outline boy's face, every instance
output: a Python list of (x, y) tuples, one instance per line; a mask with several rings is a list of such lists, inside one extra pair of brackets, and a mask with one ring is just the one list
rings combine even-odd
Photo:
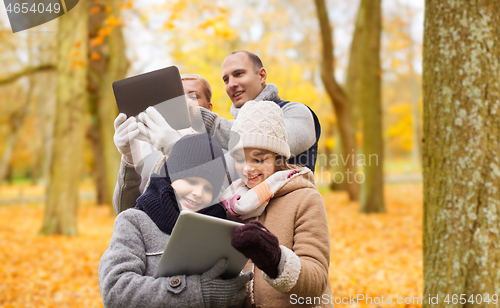
[(188, 178), (180, 179), (175, 181), (171, 184), (178, 196), (180, 204), (183, 210), (187, 210), (191, 211), (196, 212), (211, 204), (213, 193), (213, 188), (211, 183), (204, 178), (196, 177), (186, 177)]
[(275, 168), (276, 154), (272, 152), (265, 150), (253, 148), (245, 148), (234, 151), (233, 156), (235, 163), (235, 169), (238, 174), (247, 187), (251, 189), (261, 183), (275, 172)]

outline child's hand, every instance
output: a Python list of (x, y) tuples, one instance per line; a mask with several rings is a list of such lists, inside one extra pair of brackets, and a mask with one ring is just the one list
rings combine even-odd
[(274, 279), (278, 276), (278, 265), (281, 258), (281, 250), (278, 238), (273, 234), (258, 221), (254, 220), (246, 224), (235, 229), (231, 242), (232, 246), (239, 251), (244, 254), (247, 258), (251, 259), (253, 263), (270, 277)]
[(233, 279), (224, 279), (218, 278), (226, 271), (228, 264), (228, 259), (221, 259), (208, 271), (201, 275), (200, 279), (201, 289), (205, 307), (224, 307), (241, 305), (246, 293), (246, 283), (253, 278), (253, 273), (249, 271)]

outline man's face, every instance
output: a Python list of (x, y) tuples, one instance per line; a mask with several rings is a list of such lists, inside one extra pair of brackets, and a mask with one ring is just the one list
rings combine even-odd
[(264, 68), (260, 68), (257, 74), (253, 65), (247, 54), (243, 52), (239, 52), (228, 56), (227, 56), (223, 64), (223, 80), (225, 84), (226, 91), (233, 104), (238, 108), (242, 107), (246, 102), (256, 98), (264, 88), (267, 75)]

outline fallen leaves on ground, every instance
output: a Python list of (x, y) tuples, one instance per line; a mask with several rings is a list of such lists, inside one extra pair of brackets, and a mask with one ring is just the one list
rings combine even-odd
[(32, 307), (40, 308), (45, 307), (82, 307), (89, 308), (102, 306), (97, 276), (97, 267), (101, 256), (108, 246), (112, 233), (113, 219), (110, 215), (109, 207), (84, 205), (80, 207), (78, 227), (80, 234), (76, 237), (54, 236), (42, 236), (36, 235), (42, 226), (43, 216), (43, 207), (40, 203), (39, 204), (0, 206), (0, 306), (5, 308)]
[[(423, 288), (422, 232), (422, 184), (394, 184), (386, 186), (385, 199), (387, 214), (359, 214), (359, 202), (349, 202), (347, 193), (337, 192), (323, 194), (328, 216), (331, 247), (330, 270), (329, 276), (331, 281), (333, 297), (338, 301), (335, 307), (421, 307), (421, 300), (417, 305), (417, 298), (422, 298)], [(365, 298), (353, 305), (351, 299), (359, 296)], [(352, 303), (346, 305), (341, 303), (343, 297), (350, 298), (343, 301)], [(387, 304), (387, 297), (391, 298), (392, 304)], [(398, 297), (401, 303), (397, 304)]]
[[(421, 304), (395, 304), (398, 297), (421, 297), (423, 290), (422, 257), (422, 184), (399, 184), (386, 186), (387, 214), (358, 214), (359, 203), (348, 201), (346, 192), (328, 192), (323, 194), (327, 209), (331, 239), (331, 259), (329, 275), (336, 307), (421, 307)], [(101, 256), (108, 246), (112, 234), (113, 220), (108, 206), (96, 206), (87, 201), (79, 207), (78, 225), (79, 235), (75, 237), (53, 236), (41, 236), (37, 234), (41, 227), (43, 218), (43, 204), (0, 205), (0, 307), (83, 307), (87, 308), (102, 307), (97, 275), (97, 268)], [(384, 297), (384, 303), (367, 305), (365, 300), (352, 304), (339, 304), (343, 297), (345, 302), (359, 295), (377, 301)], [(386, 304), (387, 297), (391, 297), (393, 304)], [(6, 191), (16, 191), (7, 187)]]

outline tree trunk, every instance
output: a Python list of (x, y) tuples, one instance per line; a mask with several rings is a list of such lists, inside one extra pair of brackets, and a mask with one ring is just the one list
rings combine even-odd
[(367, 29), (363, 32), (363, 38), (361, 46), (362, 52), (360, 90), (359, 97), (362, 111), (363, 129), (363, 152), (365, 160), (364, 169), (364, 182), (361, 189), (360, 212), (367, 213), (378, 213), (385, 212), (383, 190), (383, 150), (382, 127), (381, 79), (380, 48), (381, 26), (381, 0), (362, 0), (360, 11), (364, 13), (363, 19)]
[[(326, 90), (332, 102), (335, 112), (338, 124), (340, 135), (342, 152), (342, 156), (346, 162), (341, 167), (344, 177), (345, 188), (348, 192), (350, 200), (358, 200), (359, 194), (359, 185), (351, 175), (356, 173), (356, 159), (351, 159), (351, 155), (355, 155), (355, 145), (352, 136), (349, 109), (349, 102), (347, 97), (342, 89), (335, 79), (334, 72), (334, 48), (331, 29), (326, 5), (324, 0), (315, 0), (319, 23), (321, 31), (322, 47), (322, 56), (321, 77)], [(349, 175), (352, 178), (348, 179)]]
[[(406, 33), (410, 43), (410, 48), (407, 60), (409, 65), (411, 88), (411, 110), (413, 122), (412, 125), (412, 149), (411, 153), (412, 163), (415, 165), (421, 164), (422, 160), (422, 143), (421, 124), (419, 106), (419, 88), (418, 77), (414, 67), (413, 62), (415, 59), (415, 54), (413, 46), (415, 46), (415, 42), (412, 38), (411, 31), (411, 23), (408, 23)], [(409, 11), (412, 9), (408, 7), (407, 10)], [(407, 15), (412, 16), (411, 13)]]
[[(102, 44), (91, 46), (89, 51), (91, 56), (88, 75), (90, 101), (93, 111), (93, 125), (99, 130), (99, 136), (95, 140), (98, 149), (94, 149), (95, 154), (100, 153), (94, 159), (103, 161), (95, 163), (96, 173), (98, 195), (104, 196), (103, 202), (111, 206), (113, 194), (120, 163), (121, 156), (117, 150), (113, 140), (114, 130), (113, 124), (118, 112), (111, 86), (113, 82), (125, 77), (129, 64), (125, 54), (125, 45), (121, 25), (111, 26), (105, 22), (111, 15), (115, 20), (119, 20), (121, 15), (119, 7), (121, 0), (108, 0), (102, 5), (100, 1), (94, 0), (91, 7), (99, 8), (99, 12), (90, 16), (89, 33), (91, 38), (96, 38), (104, 28), (111, 29), (111, 33), (106, 38)], [(105, 7), (112, 8), (110, 13), (105, 13)], [(99, 55), (92, 59), (92, 55)]]
[[(424, 157), (423, 166), (424, 188), (424, 230), (423, 238), (424, 260), (424, 295), (439, 296), (439, 303), (431, 305), (424, 300), (424, 307), (499, 307), (491, 302), (493, 294), (500, 295), (500, 247), (499, 224), (500, 200), (500, 164), (499, 160), (500, 128), (499, 108), (500, 92), (500, 29), (500, 1), (489, 0), (445, 2), (427, 0), (425, 6), (423, 68), (424, 114)], [(466, 302), (453, 303), (452, 294), (465, 294)], [(469, 302), (471, 294), (475, 301), (480, 293), (483, 303)], [(490, 302), (485, 304), (485, 296)], [(448, 294), (449, 304), (445, 302)]]
[[(52, 162), (53, 156), (53, 149), (55, 134), (54, 135), (55, 125), (56, 108), (57, 102), (57, 98), (50, 97), (49, 95), (42, 95), (44, 105), (42, 113), (41, 111), (43, 121), (42, 122), (43, 127), (42, 131), (43, 149), (43, 162), (41, 166), (40, 179), (41, 179), (40, 184), (47, 187), (50, 182), (50, 167)], [(51, 79), (49, 84), (54, 84), (52, 79), (57, 77), (57, 73), (56, 73), (46, 77)]]
[(10, 123), (12, 123), (12, 128), (8, 134), (6, 143), (3, 154), (0, 161), (0, 188), (7, 174), (8, 167), (9, 167), (16, 143), (17, 142), (20, 129), (28, 110), (28, 108), (32, 99), (33, 86), (33, 78), (30, 76), (29, 81), (28, 92), (26, 96), (26, 102), (22, 108), (19, 112), (15, 112), (11, 117)]
[(87, 49), (87, 32), (88, 18), (87, 1), (82, 1), (70, 14), (59, 17), (58, 36), (57, 91), (57, 99), (55, 133), (53, 152), (53, 158), (50, 170), (50, 181), (47, 193), (44, 221), (40, 234), (50, 234), (77, 235), (77, 207), (79, 186), (83, 161), (83, 150), (85, 131), (85, 113), (87, 100), (86, 91)]
[[(102, 159), (104, 153), (101, 139), (100, 130), (96, 123), (95, 123), (89, 127), (87, 132), (87, 136), (90, 141), (94, 157), (93, 162), (93, 173), (94, 181), (96, 189), (96, 201), (97, 205), (102, 205), (107, 204), (107, 186), (105, 170), (105, 161), (106, 160)], [(92, 116), (96, 116), (95, 115), (92, 110), (91, 112)]]
[(362, 53), (363, 49), (362, 46), (364, 30), (366, 32), (365, 15), (365, 8), (360, 2), (356, 19), (355, 27), (349, 53), (349, 59), (345, 87), (347, 96), (349, 100), (349, 110), (353, 143), (356, 145), (356, 134), (358, 131), (358, 124), (361, 119), (360, 110), (361, 103), (360, 96)]

